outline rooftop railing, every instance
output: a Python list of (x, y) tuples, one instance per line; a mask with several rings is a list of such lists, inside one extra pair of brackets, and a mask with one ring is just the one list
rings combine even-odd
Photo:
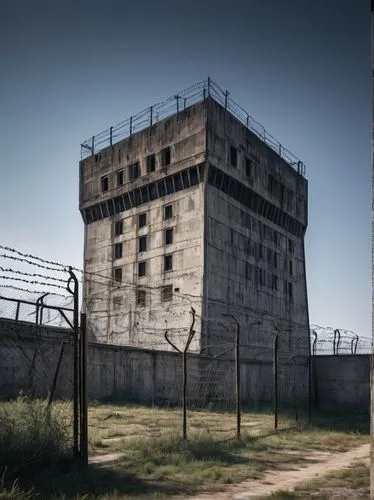
[(81, 159), (95, 154), (103, 149), (140, 131), (189, 107), (210, 97), (225, 108), (252, 132), (272, 149), (301, 175), (305, 176), (305, 165), (291, 152), (277, 140), (258, 122), (251, 116), (230, 96), (229, 92), (221, 89), (212, 79), (208, 79), (197, 83), (160, 103), (156, 104), (101, 132), (81, 144)]

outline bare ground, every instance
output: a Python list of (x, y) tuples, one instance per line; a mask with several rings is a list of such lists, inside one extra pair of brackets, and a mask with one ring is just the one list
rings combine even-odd
[[(248, 500), (258, 499), (271, 494), (279, 490), (292, 490), (301, 482), (314, 479), (322, 476), (334, 470), (342, 469), (356, 462), (368, 460), (370, 451), (368, 443), (360, 446), (343, 453), (309, 452), (306, 458), (312, 463), (302, 467), (296, 465), (292, 470), (273, 471), (266, 473), (261, 479), (244, 481), (235, 485), (226, 486), (221, 492), (203, 493), (194, 497), (177, 497), (181, 500), (185, 499), (194, 500)], [(335, 496), (335, 498), (350, 498), (342, 496)]]

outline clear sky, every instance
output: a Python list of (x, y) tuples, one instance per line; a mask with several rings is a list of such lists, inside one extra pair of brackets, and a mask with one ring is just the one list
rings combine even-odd
[(310, 322), (353, 330), (361, 335), (370, 336), (371, 301), (370, 296), (370, 119), (371, 97), (370, 42), (370, 0), (262, 0), (200, 1), (84, 1), (2, 0), (0, 4), (0, 137), (1, 159), (0, 202), (0, 243), (78, 267), (82, 267), (83, 225), (78, 209), (78, 166), (81, 142), (104, 129), (200, 80), (210, 76), (281, 142), (306, 163), (309, 185), (309, 225), (306, 240)]

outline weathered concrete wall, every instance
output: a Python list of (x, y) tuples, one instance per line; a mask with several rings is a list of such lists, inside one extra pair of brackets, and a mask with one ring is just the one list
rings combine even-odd
[(370, 354), (361, 354), (363, 355), (313, 356), (312, 362), (313, 398), (321, 411), (328, 410), (346, 409), (367, 412), (369, 411), (370, 397)]
[[(279, 348), (283, 356), (309, 355), (309, 335), (305, 267), (303, 248), (303, 234), (288, 230), (284, 220), (289, 215), (305, 228), (307, 221), (307, 182), (301, 176), (274, 152), (215, 102), (209, 102), (207, 143), (209, 168), (205, 207), (206, 269), (205, 289), (207, 317), (216, 318), (224, 312), (234, 315), (241, 322), (243, 343), (250, 346), (245, 354), (250, 357), (257, 354), (268, 359), (272, 356), (274, 321), (282, 332), (279, 341)], [(209, 345), (219, 344), (219, 337), (225, 335), (225, 329), (210, 324), (205, 328)], [(256, 210), (249, 209), (240, 193), (243, 187), (251, 190), (256, 201)], [(279, 225), (272, 221), (270, 211), (279, 210)], [(260, 326), (245, 327), (257, 319), (263, 320)], [(230, 147), (234, 148), (236, 161), (232, 162)], [(269, 184), (269, 174), (277, 185)], [(271, 203), (273, 207), (265, 207), (265, 202)], [(234, 189), (232, 179), (238, 183)], [(217, 352), (213, 346), (211, 352)]]
[[(88, 350), (88, 394), (91, 399), (114, 398), (130, 398), (146, 404), (171, 405), (180, 404), (182, 387), (182, 356), (172, 352), (141, 349), (97, 343), (90, 343)], [(46, 397), (51, 389), (61, 349), (62, 342), (66, 342), (56, 386), (55, 397), (63, 399), (73, 399), (73, 357), (72, 346), (65, 331), (53, 336), (34, 336), (30, 327), (18, 326), (17, 336), (12, 332), (2, 330), (0, 334), (0, 399), (14, 397), (21, 392), (40, 397)], [(214, 359), (193, 354), (188, 356), (188, 400), (190, 406), (207, 407), (215, 405), (224, 408), (234, 408), (235, 400), (235, 365), (232, 360)], [(273, 394), (273, 373), (271, 361), (248, 360), (241, 363), (242, 402), (254, 406), (263, 403), (271, 403)], [(281, 363), (279, 369), (279, 398), (280, 406), (293, 403), (292, 364)], [(305, 404), (307, 397), (307, 386), (299, 383), (296, 390), (298, 404)], [(300, 362), (296, 367), (296, 381), (304, 380), (308, 365)]]
[[(166, 350), (172, 348), (163, 338), (166, 329), (175, 345), (182, 346), (183, 338), (191, 323), (191, 305), (198, 315), (195, 326), (196, 331), (200, 332), (203, 256), (203, 224), (204, 202), (202, 179), (205, 156), (205, 134), (206, 108), (204, 104), (198, 104), (126, 139), (81, 162), (80, 175), (80, 207), (83, 212), (94, 203), (104, 203), (106, 211), (113, 197), (127, 195), (131, 191), (138, 190), (143, 201), (143, 188), (147, 193), (147, 197), (151, 195), (150, 183), (157, 182), (155, 199), (85, 225), (84, 280), (84, 304), (88, 317), (88, 331), (92, 341)], [(133, 181), (129, 176), (129, 166), (135, 162), (139, 162), (140, 176)], [(162, 286), (172, 285), (173, 295), (172, 300), (162, 301)], [(170, 165), (162, 165), (162, 149), (170, 146)], [(147, 155), (155, 154), (155, 170), (147, 173)], [(114, 268), (120, 268), (122, 272), (122, 283), (116, 283), (113, 279)], [(165, 232), (168, 228), (173, 230), (173, 242), (165, 245)], [(143, 236), (147, 237), (147, 247), (145, 251), (139, 252), (139, 238)], [(172, 255), (172, 270), (164, 270), (165, 255)], [(101, 176), (107, 176), (109, 187), (104, 193), (101, 189)], [(164, 219), (164, 205), (172, 205), (172, 217)], [(145, 262), (146, 272), (143, 277), (138, 274), (138, 262)], [(114, 228), (117, 222), (122, 222), (123, 228), (122, 234), (115, 235)], [(117, 244), (122, 244), (122, 257), (116, 258), (114, 249)], [(137, 300), (137, 290), (145, 292), (145, 305)], [(191, 348), (199, 351), (200, 337), (197, 333)], [(146, 214), (146, 226), (139, 227), (139, 214)], [(187, 168), (196, 168), (197, 180), (192, 180)], [(123, 184), (117, 185), (117, 174), (123, 171)], [(181, 176), (163, 184), (162, 191), (160, 185), (172, 175)], [(191, 187), (186, 187), (191, 180)]]

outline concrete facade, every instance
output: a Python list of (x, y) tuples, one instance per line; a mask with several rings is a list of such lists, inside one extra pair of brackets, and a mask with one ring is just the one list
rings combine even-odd
[[(216, 355), (233, 328), (221, 314), (233, 314), (241, 323), (244, 356), (270, 357), (275, 322), (281, 332), (280, 349), (284, 356), (307, 356), (309, 352), (309, 329), (304, 251), (304, 237), (307, 224), (307, 184), (306, 179), (215, 100), (208, 98), (81, 161), (80, 166), (80, 209), (85, 225), (84, 264), (85, 275), (83, 295), (91, 341), (164, 350), (171, 349), (164, 339), (165, 329), (179, 348), (183, 347), (191, 321), (191, 305), (196, 311), (195, 336), (190, 350)], [(261, 325), (249, 327), (255, 321), (261, 321)]]

